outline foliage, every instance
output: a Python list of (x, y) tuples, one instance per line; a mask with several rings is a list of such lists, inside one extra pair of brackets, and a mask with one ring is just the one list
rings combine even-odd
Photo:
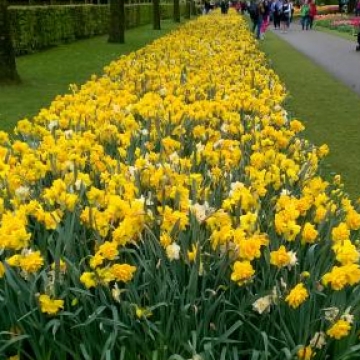
[[(15, 51), (17, 55), (30, 53), (61, 44), (98, 35), (107, 34), (109, 27), (109, 7), (106, 5), (65, 5), (55, 6), (14, 6), (9, 8), (10, 24)], [(152, 5), (149, 3), (145, 4), (126, 5), (126, 29), (152, 23)], [(161, 14), (163, 19), (172, 17), (172, 4), (161, 4)]]
[(40, 360), (61, 359), (254, 359), (355, 359), (359, 347), (357, 333), (360, 309), (358, 303), (360, 276), (358, 242), (360, 223), (359, 204), (352, 204), (343, 190), (338, 176), (328, 182), (321, 177), (321, 161), (328, 151), (327, 146), (316, 147), (299, 136), (304, 127), (299, 120), (289, 118), (282, 106), (286, 93), (276, 74), (267, 67), (264, 54), (259, 51), (244, 19), (233, 13), (225, 17), (214, 13), (187, 24), (177, 31), (132, 54), (122, 57), (105, 68), (104, 77), (94, 77), (80, 88), (73, 86), (73, 93), (58, 98), (31, 121), (24, 119), (16, 127), (17, 138), (10, 141), (5, 133), (0, 134), (1, 167), (0, 284), (0, 355)]

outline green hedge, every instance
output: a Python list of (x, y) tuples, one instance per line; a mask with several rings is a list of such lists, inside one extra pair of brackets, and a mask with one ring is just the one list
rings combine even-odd
[[(64, 43), (94, 36), (108, 33), (109, 23), (109, 5), (65, 5), (55, 6), (10, 6), (9, 9), (11, 28), (15, 51), (17, 55), (26, 54), (44, 49)], [(126, 5), (126, 28), (131, 28), (151, 23), (152, 19), (152, 4), (146, 4)], [(161, 15), (163, 19), (170, 18), (172, 15), (173, 8), (172, 4), (161, 4)]]

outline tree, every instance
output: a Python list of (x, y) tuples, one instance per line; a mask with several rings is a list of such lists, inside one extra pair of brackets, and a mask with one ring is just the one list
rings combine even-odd
[(173, 14), (174, 22), (176, 22), (180, 23), (180, 1), (178, 0), (174, 0), (173, 7)]
[(191, 17), (191, 0), (186, 0), (186, 6), (185, 17), (186, 19), (190, 19)]
[(161, 13), (160, 4), (160, 0), (153, 0), (153, 29), (156, 30), (161, 30)]
[(108, 42), (115, 43), (125, 43), (125, 0), (110, 0), (110, 25)]
[(18, 74), (16, 69), (15, 54), (13, 45), (11, 39), (11, 33), (9, 21), (8, 17), (7, 0), (0, 0), (0, 83), (13, 83), (20, 82), (20, 78)]

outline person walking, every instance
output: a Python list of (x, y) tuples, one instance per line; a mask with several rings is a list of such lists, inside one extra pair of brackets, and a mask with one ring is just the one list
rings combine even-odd
[(255, 0), (252, 0), (248, 9), (251, 20), (253, 24), (252, 32), (256, 34), (255, 35), (257, 39), (260, 39), (261, 28), (265, 11), (263, 0), (259, 0), (258, 2), (255, 2)]
[(301, 24), (302, 30), (308, 30), (309, 28), (309, 19), (310, 7), (307, 1), (305, 1), (302, 5), (300, 10), (301, 18)]
[(273, 0), (272, 4), (271, 5), (271, 10), (273, 21), (275, 31), (276, 29), (280, 29), (281, 19), (281, 10), (283, 5), (281, 0)]
[(315, 18), (317, 14), (317, 9), (315, 0), (310, 0), (309, 9), (309, 28), (312, 29), (313, 27)]
[(284, 2), (282, 6), (281, 15), (281, 28), (283, 33), (286, 33), (289, 28), (290, 24), (291, 10), (291, 6), (288, 0), (284, 0)]
[(268, 0), (263, 0), (263, 9), (264, 7), (263, 19), (260, 31), (260, 38), (263, 39), (264, 39), (265, 35), (265, 33), (269, 24), (270, 12), (270, 6), (271, 6)]
[(356, 17), (360, 16), (360, 0), (359, 0), (356, 2), (355, 9), (355, 15)]

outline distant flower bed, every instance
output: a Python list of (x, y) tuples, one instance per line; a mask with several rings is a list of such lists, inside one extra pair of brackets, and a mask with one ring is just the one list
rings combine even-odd
[(339, 6), (337, 5), (323, 5), (321, 6), (317, 6), (317, 13), (318, 15), (322, 15), (338, 13), (339, 11)]
[(18, 121), (14, 140), (1, 131), (0, 139), (0, 359), (25, 360), (164, 360), (253, 359), (296, 360), (350, 359), (359, 352), (360, 306), (360, 268), (359, 263), (360, 211), (358, 202), (353, 203), (343, 191), (340, 175), (325, 179), (322, 175), (322, 161), (329, 151), (327, 145), (315, 146), (301, 136), (304, 127), (299, 120), (291, 118), (282, 105), (287, 93), (248, 29), (247, 21), (234, 12), (226, 16), (214, 13), (181, 26), (179, 30), (109, 64), (101, 77), (94, 77), (82, 87), (71, 86), (72, 93), (58, 98), (31, 120)]
[[(317, 16), (322, 16), (330, 14), (337, 14), (338, 12), (339, 7), (336, 5), (320, 5), (318, 6), (317, 7)], [(295, 7), (294, 10), (294, 16), (300, 16), (301, 11), (300, 8), (301, 7)]]
[(357, 32), (360, 27), (360, 17), (353, 17), (348, 15), (342, 14), (330, 15), (319, 16), (317, 19), (317, 26), (320, 26), (335, 30), (352, 34), (355, 30)]

